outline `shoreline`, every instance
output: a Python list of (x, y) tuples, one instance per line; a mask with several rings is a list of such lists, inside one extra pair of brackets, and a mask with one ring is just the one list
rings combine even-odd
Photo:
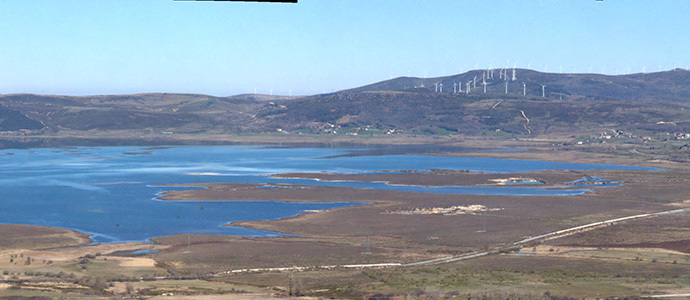
[[(552, 187), (591, 176), (620, 181), (624, 186), (593, 186), (591, 193), (573, 196), (509, 196), (423, 193), (344, 187), (314, 186), (272, 183), (185, 183), (156, 186), (171, 189), (155, 196), (156, 201), (271, 201), (311, 203), (338, 202), (367, 204), (301, 212), (292, 216), (271, 220), (230, 222), (220, 225), (270, 231), (280, 235), (257, 237), (210, 234), (174, 234), (148, 238), (145, 243), (118, 242), (94, 244), (77, 244), (40, 248), (18, 247), (0, 251), (5, 269), (15, 272), (40, 268), (43, 272), (79, 267), (84, 256), (96, 255), (84, 270), (76, 269), (78, 276), (97, 274), (142, 274), (153, 281), (140, 280), (131, 283), (138, 287), (155, 287), (173, 279), (175, 285), (198, 285), (197, 281), (178, 280), (178, 274), (200, 274), (238, 283), (254, 285), (272, 280), (265, 286), (284, 287), (286, 273), (292, 273), (306, 283), (329, 284), (336, 287), (352, 283), (369, 282), (368, 274), (401, 274), (431, 267), (396, 267), (416, 263), (504, 249), (508, 243), (597, 222), (661, 211), (690, 207), (685, 191), (690, 179), (685, 168), (669, 163), (658, 163), (623, 157), (605, 163), (663, 166), (667, 170), (557, 170), (505, 173), (470, 172), (437, 169), (426, 172), (381, 172), (357, 174), (317, 173), (287, 173), (269, 175), (278, 178), (302, 178), (322, 180), (385, 182), (389, 184), (432, 187), (450, 185), (507, 187), (499, 182), (542, 182), (528, 187)], [(584, 245), (595, 249), (598, 256), (607, 257), (606, 263), (621, 269), (643, 263), (635, 260), (638, 255), (645, 261), (640, 270), (654, 267), (663, 272), (668, 268), (680, 270), (687, 267), (682, 254), (658, 251), (652, 245), (667, 249), (685, 240), (684, 213), (605, 227), (549, 241), (538, 247), (543, 255), (489, 255), (435, 267), (442, 274), (457, 274), (457, 268), (474, 269), (491, 274), (505, 265), (531, 272), (531, 267), (586, 262), (587, 267), (601, 264), (603, 258), (592, 258), (585, 252), (569, 252), (566, 245)], [(522, 152), (503, 152), (443, 153), (439, 155), (517, 158), (528, 159), (539, 153)], [(608, 156), (574, 152), (559, 156), (559, 152), (551, 152), (550, 156), (538, 160), (578, 158), (574, 162), (598, 162)], [(19, 254), (38, 259), (33, 266), (10, 265), (6, 261)], [(620, 233), (648, 243), (650, 248), (628, 249)], [(390, 270), (358, 269), (362, 266), (377, 266), (383, 262), (392, 263)], [(118, 253), (144, 249), (142, 257), (119, 257)], [(509, 250), (528, 254), (533, 244)], [(323, 269), (318, 266), (358, 266), (352, 270), (343, 268)], [(641, 227), (637, 223), (661, 222), (665, 225)], [(519, 282), (532, 282), (534, 274), (530, 273)], [(259, 270), (255, 272), (226, 273), (233, 270)], [(84, 236), (81, 231), (54, 229)], [(125, 289), (125, 282), (120, 282), (113, 289)], [(601, 241), (608, 241), (607, 248), (599, 247)], [(549, 274), (537, 267), (536, 274)], [(55, 241), (46, 237), (46, 245)], [(217, 178), (210, 176), (195, 179)]]
[[(289, 173), (268, 175), (277, 178), (293, 178), (337, 182), (359, 181), (364, 182), (381, 182), (389, 185), (431, 187), (460, 186), (485, 186), (508, 187), (514, 186), (487, 183), (487, 180), (505, 177), (529, 177), (545, 183), (538, 188), (552, 187), (576, 179), (584, 172), (615, 172), (608, 170), (585, 170), (579, 171), (567, 170), (563, 171), (553, 170), (529, 172), (503, 173), (467, 172), (460, 170), (428, 170), (431, 172), (417, 172), (401, 173), (393, 172), (370, 174), (297, 173)], [(163, 187), (186, 187), (197, 188), (202, 190), (165, 191), (154, 198), (160, 201), (211, 201), (215, 200), (236, 201), (261, 201), (295, 203), (316, 202), (323, 203), (346, 202), (359, 202), (373, 204), (393, 204), (390, 200), (382, 200), (370, 199), (362, 202), (359, 197), (348, 195), (343, 197), (333, 196), (341, 193), (350, 194), (354, 188), (279, 184), (236, 184), (235, 187), (248, 187), (256, 189), (263, 187), (270, 187), (258, 195), (253, 190), (248, 193), (235, 193), (236, 198), (229, 200), (225, 190), (217, 191), (219, 195), (214, 197), (198, 197), (199, 191), (209, 191), (211, 186), (218, 185), (226, 188), (234, 184), (216, 183), (184, 183), (180, 184), (157, 185)], [(596, 154), (573, 151), (566, 151), (569, 155), (556, 155), (565, 151), (546, 151), (542, 149), (529, 149), (529, 151), (476, 151), (427, 154), (428, 155), (502, 158), (531, 160), (537, 157), (544, 161), (566, 161), (576, 163), (601, 163), (601, 159), (611, 156), (616, 157), (615, 164), (649, 165), (659, 168), (659, 163), (627, 157), (621, 157), (610, 154)], [(308, 198), (301, 195), (271, 195), (271, 191), (280, 193), (291, 192), (293, 187), (298, 187), (301, 191), (310, 192), (314, 189), (324, 190), (318, 195)], [(296, 219), (312, 213), (303, 213), (273, 220), (249, 221), (236, 221), (221, 226), (232, 226), (243, 224), (280, 221), (286, 219)], [(398, 146), (404, 144), (390, 144), (390, 139), (377, 139), (376, 146)], [(238, 143), (234, 145), (249, 145), (286, 146), (285, 144), (268, 144), (264, 141), (260, 143)], [(519, 144), (524, 141), (499, 141), (500, 146)], [(288, 147), (298, 147), (304, 145), (304, 141), (291, 142)], [(344, 143), (351, 145), (366, 145), (350, 139)], [(675, 163), (662, 163), (662, 166), (673, 170)], [(91, 236), (95, 234), (75, 229), (70, 229)], [(329, 146), (321, 142), (314, 142), (319, 146)], [(157, 147), (162, 145), (147, 144), (146, 147)], [(547, 158), (541, 157), (545, 152), (551, 153)], [(137, 241), (116, 241), (111, 243), (135, 242)], [(285, 186), (285, 189), (271, 188), (276, 186)], [(158, 236), (147, 238), (144, 242), (150, 241)], [(557, 177), (544, 180), (543, 177), (553, 177)], [(259, 228), (243, 226), (254, 230)], [(283, 231), (269, 230), (274, 232), (283, 233)], [(549, 160), (555, 157), (561, 158), (557, 160)], [(484, 141), (497, 142), (488, 139)], [(416, 145), (412, 142), (406, 145)], [(90, 238), (93, 244), (97, 242)], [(574, 162), (569, 158), (575, 158)], [(464, 183), (458, 183), (459, 179)], [(536, 185), (527, 184), (531, 187)]]

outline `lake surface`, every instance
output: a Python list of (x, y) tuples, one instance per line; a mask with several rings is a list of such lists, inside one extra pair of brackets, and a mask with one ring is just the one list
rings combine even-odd
[(98, 242), (144, 241), (152, 237), (174, 234), (221, 234), (251, 236), (271, 236), (277, 233), (222, 225), (237, 221), (278, 219), (296, 215), (306, 211), (358, 205), (362, 203), (328, 203), (330, 199), (323, 199), (323, 203), (289, 203), (261, 201), (166, 201), (156, 200), (158, 194), (174, 188), (156, 186), (169, 184), (211, 182), (255, 183), (286, 183), (364, 188), (434, 193), (505, 195), (572, 195), (587, 192), (585, 188), (551, 190), (537, 187), (431, 187), (388, 185), (384, 183), (354, 182), (327, 182), (303, 179), (277, 179), (265, 175), (290, 172), (327, 172), (349, 173), (379, 172), (385, 170), (409, 170), (448, 169), (493, 172), (510, 172), (543, 170), (644, 169), (639, 167), (596, 164), (581, 164), (483, 158), (448, 157), (420, 155), (388, 155), (369, 149), (345, 148), (284, 148), (264, 146), (181, 146), (177, 147), (93, 147), (18, 149), (0, 150), (0, 223), (40, 225), (73, 229), (93, 234), (93, 239)]

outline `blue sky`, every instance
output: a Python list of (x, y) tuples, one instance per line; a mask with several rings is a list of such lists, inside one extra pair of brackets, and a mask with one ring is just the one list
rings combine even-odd
[(67, 0), (2, 0), (0, 4), (0, 94), (25, 93), (76, 95), (123, 94), (151, 92), (196, 93), (223, 96), (245, 93), (264, 93), (304, 95), (345, 89), (400, 76), (432, 77), (455, 74), (476, 68), (513, 66), (551, 72), (604, 72), (608, 74), (646, 71), (655, 72), (660, 69), (685, 68), (690, 62), (690, 1), (565, 0), (501, 1), (350, 0), (346, 1), (300, 0), (298, 4), (216, 2), (189, 2), (166, 0), (111, 0), (107, 1)]

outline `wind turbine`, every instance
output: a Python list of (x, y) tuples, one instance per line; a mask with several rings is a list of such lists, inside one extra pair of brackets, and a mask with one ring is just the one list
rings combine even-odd
[(545, 98), (545, 85), (542, 85), (542, 97)]
[(562, 73), (563, 67), (564, 66), (560, 65), (559, 72), (560, 73)]
[(441, 83), (439, 84), (440, 88), (440, 93), (444, 92), (443, 91), (443, 84)]
[(508, 81), (506, 81), (505, 84), (505, 92), (507, 95), (508, 91)]
[(512, 81), (515, 81), (516, 79), (516, 71), (517, 61), (515, 61), (513, 66), (512, 73)]
[(438, 86), (439, 82), (436, 82), (435, 85), (435, 92), (438, 92)]
[(477, 78), (477, 76), (474, 76), (473, 83), (473, 88), (476, 88)]
[(453, 94), (457, 93), (457, 83), (454, 82), (453, 87)]
[(523, 96), (526, 95), (526, 83), (525, 82), (521, 83), (523, 84)]
[(546, 73), (548, 68), (548, 65), (545, 65), (544, 68), (544, 73)]
[(489, 78), (492, 79), (493, 79), (493, 61), (490, 61), (489, 72)]
[(531, 61), (529, 62), (528, 63), (527, 69), (531, 69), (531, 64), (532, 62)]
[(484, 93), (486, 93), (486, 86), (487, 84), (484, 78), (482, 78), (482, 84), (484, 87)]
[(471, 88), (470, 90), (471, 86), (470, 85), (471, 81), (468, 81), (466, 87), (466, 92), (468, 95), (471, 91)]

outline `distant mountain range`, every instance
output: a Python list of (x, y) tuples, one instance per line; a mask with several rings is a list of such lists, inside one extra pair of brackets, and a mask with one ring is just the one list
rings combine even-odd
[(322, 134), (393, 134), (398, 133), (538, 136), (551, 134), (570, 135), (607, 129), (644, 132), (690, 132), (690, 92), (690, 71), (679, 69), (663, 72), (612, 76), (599, 74), (555, 74), (523, 69), (492, 70), (476, 70), (456, 75), (434, 78), (402, 77), (333, 93), (295, 97), (247, 94), (228, 97), (216, 97), (192, 94), (151, 94), (96, 96), (53, 96), (26, 94), (0, 95), (0, 133), (11, 135), (23, 128), (22, 134), (58, 135), (63, 132), (79, 132), (86, 136), (126, 131), (133, 136), (154, 136), (160, 134), (198, 134), (203, 135), (261, 133), (272, 132)]

